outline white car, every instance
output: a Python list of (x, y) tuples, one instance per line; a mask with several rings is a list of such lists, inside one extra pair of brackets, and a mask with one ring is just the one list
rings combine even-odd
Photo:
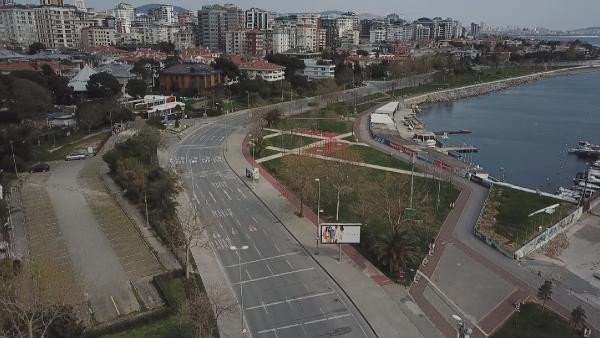
[(81, 160), (87, 158), (87, 153), (83, 151), (76, 151), (78, 152), (74, 152), (66, 156), (65, 159), (66, 161), (77, 160)]

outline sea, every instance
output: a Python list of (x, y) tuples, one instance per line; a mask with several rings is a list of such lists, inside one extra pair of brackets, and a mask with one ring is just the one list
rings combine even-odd
[(448, 139), (440, 141), (448, 145), (476, 145), (480, 152), (468, 156), (468, 160), (478, 164), (493, 176), (500, 179), (504, 176), (505, 180), (511, 183), (530, 188), (553, 193), (560, 187), (571, 188), (576, 173), (585, 170), (587, 162), (566, 151), (582, 139), (600, 145), (600, 72), (591, 72), (548, 79), (482, 96), (463, 99), (458, 101), (427, 105), (420, 116), (429, 131), (471, 129), (472, 134), (450, 135)]
[(524, 37), (527, 38), (531, 38), (539, 40), (558, 41), (571, 41), (580, 40), (580, 41), (588, 43), (594, 46), (599, 46), (600, 48), (600, 36), (536, 36), (532, 37)]

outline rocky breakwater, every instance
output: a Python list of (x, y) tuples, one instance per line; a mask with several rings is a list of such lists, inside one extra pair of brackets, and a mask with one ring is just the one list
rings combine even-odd
[(583, 66), (579, 67), (568, 68), (538, 73), (517, 77), (456, 88), (439, 91), (404, 99), (405, 105), (414, 105), (426, 103), (446, 102), (468, 97), (483, 95), (492, 92), (502, 90), (536, 81), (558, 76), (567, 75), (589, 71), (600, 70), (600, 67)]

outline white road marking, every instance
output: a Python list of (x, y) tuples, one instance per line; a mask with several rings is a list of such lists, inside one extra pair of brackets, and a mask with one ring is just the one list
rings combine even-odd
[(258, 225), (258, 222), (254, 216), (251, 216), (252, 220)]
[[(244, 262), (241, 263), (241, 265), (244, 265), (258, 262), (275, 259), (299, 254), (299, 252), (294, 252), (290, 253), (274, 256), (260, 259)], [(224, 267), (226, 268), (236, 267), (240, 264), (235, 264), (226, 266)]]
[(257, 332), (259, 334), (263, 334), (272, 332), (276, 334), (277, 329), (278, 330), (283, 330), (300, 326), (312, 324), (330, 320), (332, 320), (349, 317), (353, 315), (349, 313), (345, 314), (331, 317), (327, 317), (320, 319), (306, 322), (297, 324), (293, 324), (285, 326), (270, 329), (266, 330), (262, 330)]
[(209, 194), (211, 198), (212, 198), (215, 203), (217, 202), (217, 201), (212, 193), (212, 192), (209, 191)]
[(228, 195), (227, 191), (223, 190), (223, 193), (231, 200), (233, 200), (229, 194)]
[[(264, 302), (260, 305), (250, 307), (246, 307), (246, 310), (250, 310), (277, 305), (294, 302), (306, 299), (321, 297), (335, 293), (335, 291), (331, 291), (327, 292), (324, 292), (316, 294), (293, 298), (275, 302), (265, 304)], [(324, 316), (324, 314), (321, 309), (322, 314), (323, 313)]]
[[(269, 276), (262, 277), (254, 279), (247, 280), (242, 282), (244, 284), (257, 281), (268, 279), (276, 277), (279, 277), (287, 275), (294, 274), (307, 271), (314, 270), (314, 266), (309, 268), (301, 269), (288, 272), (286, 272)], [(233, 284), (238, 285), (241, 283), (237, 282), (239, 283), (235, 283)]]
[(246, 195), (242, 192), (240, 188), (237, 188), (238, 192), (242, 195), (243, 199), (246, 199)]
[(238, 231), (234, 230), (236, 229), (232, 227), (231, 233), (233, 234), (231, 235), (237, 235), (238, 233)]
[(265, 265), (269, 271), (272, 276), (274, 273), (272, 269), (270, 267), (268, 263), (265, 263)]
[(277, 252), (281, 252), (277, 245), (275, 244), (277, 243), (273, 243), (274, 247), (275, 248)]
[(293, 271), (294, 267), (289, 261), (290, 260), (285, 259), (287, 260), (285, 260), (289, 267), (290, 267)]

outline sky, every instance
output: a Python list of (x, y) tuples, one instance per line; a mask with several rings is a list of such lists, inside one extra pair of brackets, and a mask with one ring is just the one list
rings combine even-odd
[[(414, 19), (425, 16), (430, 17), (438, 16), (455, 18), (467, 25), (473, 22), (483, 22), (496, 26), (515, 25), (513, 26), (541, 27), (562, 30), (600, 26), (600, 1), (596, 0), (370, 0), (305, 0), (301, 1), (291, 0), (225, 0), (221, 2), (201, 0), (162, 0), (192, 10), (197, 10), (203, 5), (217, 3), (234, 3), (243, 8), (257, 7), (284, 13), (289, 12), (316, 12), (324, 10), (349, 10), (358, 13), (370, 13), (380, 15), (385, 15), (391, 13), (398, 13), (406, 19)], [(111, 8), (117, 3), (123, 0), (85, 0), (86, 6), (101, 9)], [(137, 6), (149, 3), (161, 3), (161, 0), (124, 0)], [(39, 2), (35, 0), (16, 0), (23, 3)], [(74, 0), (65, 0), (67, 4)]]

